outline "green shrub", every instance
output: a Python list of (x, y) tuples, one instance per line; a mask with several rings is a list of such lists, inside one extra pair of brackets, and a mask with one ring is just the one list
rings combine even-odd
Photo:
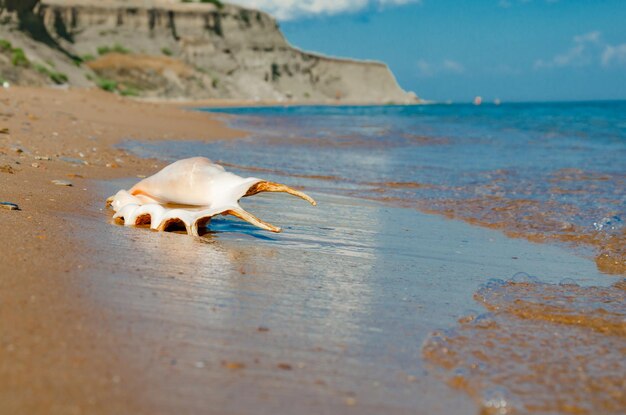
[(167, 56), (172, 56), (173, 54), (172, 50), (166, 47), (163, 47), (161, 50), (162, 53)]
[(96, 79), (96, 85), (100, 88), (106, 91), (110, 92), (114, 92), (117, 90), (118, 84), (116, 81), (110, 79), (104, 78), (100, 78)]
[(131, 87), (127, 87), (128, 86), (125, 87), (119, 91), (120, 93), (120, 95), (130, 97), (135, 97), (139, 96), (139, 91), (136, 89)]
[[(224, 4), (219, 0), (197, 0), (197, 2), (204, 3), (212, 4), (216, 6), (216, 7), (220, 9), (224, 7)], [(182, 3), (190, 3), (194, 2), (194, 0), (181, 0)]]
[(115, 44), (113, 47), (113, 52), (122, 53), (122, 54), (126, 54), (130, 53), (130, 50), (126, 48), (119, 44)]
[(129, 97), (136, 97), (140, 95), (140, 91), (137, 88), (123, 84), (111, 79), (103, 78), (98, 77), (95, 81), (98, 87), (108, 92), (117, 93), (122, 96)]
[(140, 89), (136, 88), (137, 87), (127, 85), (123, 83), (118, 82), (114, 80), (98, 76), (94, 76), (88, 73), (85, 74), (87, 79), (93, 82), (101, 89), (108, 92), (116, 93), (122, 96), (127, 96), (135, 97), (140, 95)]
[(61, 85), (61, 84), (65, 84), (68, 82), (68, 78), (66, 74), (54, 71), (49, 75), (51, 80), (56, 84)]
[(11, 61), (14, 66), (19, 66), (28, 67), (30, 63), (24, 52), (21, 48), (14, 48), (16, 49), (12, 49), (12, 57)]
[(100, 55), (104, 55), (111, 52), (111, 48), (108, 46), (102, 46), (97, 48), (97, 53)]
[(36, 63), (33, 66), (35, 70), (49, 77), (54, 83), (59, 85), (64, 84), (68, 82), (68, 78), (66, 74), (50, 69), (43, 65)]
[(121, 45), (116, 43), (112, 46), (102, 46), (97, 48), (97, 51), (99, 55), (104, 55), (106, 54), (115, 52), (116, 53), (126, 54), (130, 53), (130, 50), (126, 48)]
[(86, 55), (82, 55), (80, 58), (82, 62), (87, 62), (95, 60), (95, 56), (91, 54), (84, 54)]
[(43, 65), (38, 63), (34, 63), (36, 64), (33, 64), (33, 68), (40, 73), (47, 74), (49, 70)]
[(218, 9), (220, 9), (224, 7), (224, 4), (219, 0), (200, 0), (201, 3), (207, 3), (215, 5)]
[(4, 39), (0, 39), (0, 49), (3, 50), (13, 50), (11, 42), (8, 41)]

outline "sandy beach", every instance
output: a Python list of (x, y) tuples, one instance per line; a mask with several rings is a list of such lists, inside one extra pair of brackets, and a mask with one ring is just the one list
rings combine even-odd
[[(1, 201), (18, 204), (20, 210), (1, 209), (0, 292), (0, 320), (2, 324), (0, 375), (0, 402), (3, 412), (36, 414), (317, 413), (472, 414), (490, 404), (479, 387), (469, 388), (438, 374), (428, 361), (448, 362), (431, 338), (435, 329), (453, 327), (478, 308), (472, 294), (489, 278), (507, 278), (522, 270), (554, 285), (566, 275), (581, 283), (609, 285), (619, 279), (600, 274), (592, 262), (560, 247), (507, 238), (502, 233), (383, 203), (312, 191), (320, 205), (314, 208), (278, 194), (246, 199), (246, 208), (286, 230), (280, 235), (269, 234), (230, 218), (211, 223), (212, 233), (200, 239), (115, 225), (103, 204), (106, 197), (163, 167), (163, 161), (138, 158), (114, 145), (123, 141), (232, 140), (246, 133), (228, 128), (213, 115), (186, 111), (174, 106), (135, 102), (98, 91), (13, 88), (1, 91), (2, 127), (9, 130), (0, 136)], [(481, 385), (490, 374), (466, 375)], [(458, 346), (453, 334), (447, 333), (451, 348)], [(72, 186), (53, 185), (52, 180), (69, 181)], [(422, 343), (430, 340), (423, 359)]]
[(626, 2), (492, 1), (467, 2), (399, 1), (117, 0), (0, 0), (0, 415), (352, 415), (626, 415), (626, 163)]
[[(4, 241), (0, 254), (2, 304), (0, 313), (3, 326), (0, 401), (5, 413), (142, 413), (127, 385), (121, 387), (119, 378), (129, 379), (128, 369), (119, 359), (119, 343), (102, 329), (111, 323), (111, 317), (96, 310), (85, 299), (76, 281), (97, 261), (88, 260), (93, 253), (76, 244), (72, 236), (81, 232), (73, 218), (85, 214), (87, 204), (103, 202), (94, 199), (93, 180), (149, 174), (160, 163), (129, 157), (112, 147), (119, 140), (130, 137), (146, 139), (198, 137), (204, 139), (229, 138), (239, 134), (206, 116), (182, 111), (176, 108), (137, 103), (95, 90), (70, 91), (33, 88), (13, 88), (1, 91), (2, 127), (7, 129), (0, 139), (0, 166), (5, 166), (0, 175), (2, 190), (0, 201), (18, 204), (20, 211), (2, 210), (1, 233)], [(55, 185), (53, 179), (71, 182), (72, 187)]]

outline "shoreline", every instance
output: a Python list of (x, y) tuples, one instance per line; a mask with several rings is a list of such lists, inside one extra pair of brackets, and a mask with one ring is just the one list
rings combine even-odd
[[(549, 244), (539, 245), (509, 238), (500, 232), (377, 202), (321, 195), (320, 209), (314, 210), (274, 196), (246, 201), (269, 222), (293, 227), (277, 238), (233, 221), (214, 221), (218, 233), (202, 240), (111, 225), (104, 198), (139, 175), (150, 175), (166, 163), (155, 159), (141, 159), (113, 146), (124, 140), (219, 140), (246, 136), (245, 132), (231, 129), (215, 115), (125, 99), (99, 90), (0, 89), (0, 128), (8, 128), (8, 134), (0, 134), (0, 167), (11, 167), (0, 172), (0, 201), (17, 203), (22, 211), (0, 210), (0, 231), (6, 242), (0, 253), (0, 320), (8, 330), (0, 345), (9, 357), (0, 362), (0, 402), (9, 413), (181, 413), (204, 413), (207, 402), (227, 413), (282, 413), (297, 405), (312, 412), (355, 413), (423, 413), (474, 414), (475, 403), (428, 373), (419, 357), (423, 340), (435, 325), (450, 327), (473, 302), (471, 294), (488, 277), (507, 277), (522, 269), (553, 284), (570, 275), (587, 284), (610, 283), (613, 277), (598, 278), (593, 262)], [(51, 184), (51, 180), (70, 180), (72, 187)]]
[(303, 106), (307, 107), (322, 106), (338, 107), (345, 106), (365, 107), (376, 106), (415, 106), (441, 104), (433, 101), (420, 100), (419, 102), (409, 103), (381, 102), (371, 101), (373, 102), (333, 100), (313, 101), (281, 100), (254, 100), (232, 99), (213, 99), (197, 100), (175, 99), (166, 98), (162, 99), (158, 98), (131, 98), (133, 101), (142, 103), (155, 104), (185, 108), (190, 108), (194, 107), (201, 108), (231, 108), (276, 107), (296, 107)]

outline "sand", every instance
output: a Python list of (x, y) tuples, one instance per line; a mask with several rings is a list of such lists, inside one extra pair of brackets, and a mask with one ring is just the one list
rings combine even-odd
[[(0, 136), (0, 166), (10, 166), (0, 172), (0, 200), (19, 204), (21, 211), (0, 209), (0, 325), (0, 413), (170, 414), (243, 413), (474, 414), (481, 403), (450, 387), (423, 362), (422, 344), (436, 328), (452, 328), (468, 309), (478, 308), (471, 295), (490, 277), (506, 277), (523, 270), (553, 284), (566, 276), (583, 283), (615, 282), (597, 271), (592, 262), (557, 247), (508, 238), (498, 232), (371, 201), (312, 192), (319, 204), (317, 208), (285, 195), (261, 195), (245, 200), (244, 208), (285, 229), (283, 234), (269, 234), (232, 219), (215, 220), (210, 227), (214, 232), (201, 239), (115, 225), (104, 205), (105, 197), (162, 167), (161, 161), (137, 159), (114, 147), (120, 140), (208, 140), (240, 137), (243, 133), (225, 128), (213, 115), (185, 111), (174, 106), (133, 102), (98, 91), (68, 91), (13, 88), (1, 91), (2, 113), (0, 127), (10, 130)], [(52, 184), (52, 180), (71, 181), (72, 187)]]
[[(95, 90), (57, 90), (14, 87), (0, 90), (0, 128), (8, 128), (8, 133), (0, 134), (0, 166), (10, 166), (12, 173), (0, 172), (0, 201), (18, 204), (21, 211), (0, 210), (0, 234), (3, 240), (0, 255), (0, 318), (2, 325), (0, 372), (0, 406), (4, 413), (139, 413), (134, 397), (118, 379), (127, 377), (128, 369), (119, 363), (119, 348), (106, 329), (110, 317), (95, 312), (76, 288), (76, 279), (89, 265), (80, 254), (82, 247), (76, 245), (70, 236), (80, 230), (71, 217), (83, 212), (86, 204), (93, 199), (91, 180), (149, 174), (159, 162), (131, 158), (112, 147), (120, 140), (132, 137), (147, 139), (183, 139), (191, 136), (202, 139), (228, 138), (240, 134), (205, 116), (174, 108), (138, 103)], [(71, 187), (53, 185), (51, 180), (65, 180), (73, 183)]]

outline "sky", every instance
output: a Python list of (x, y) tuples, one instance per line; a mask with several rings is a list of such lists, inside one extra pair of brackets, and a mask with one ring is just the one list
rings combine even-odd
[(388, 64), (401, 86), (427, 100), (465, 102), (480, 94), (484, 100), (521, 101), (550, 101), (626, 99), (626, 0), (229, 0), (235, 3), (268, 11), (278, 19), (281, 29), (291, 44), (300, 48), (334, 56), (383, 61)]

